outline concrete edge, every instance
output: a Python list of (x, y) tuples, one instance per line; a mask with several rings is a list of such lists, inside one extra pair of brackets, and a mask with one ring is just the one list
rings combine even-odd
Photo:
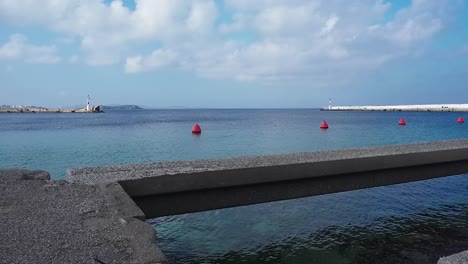
[(166, 258), (161, 250), (157, 245), (156, 238), (156, 232), (154, 228), (149, 224), (138, 219), (133, 218), (126, 220), (127, 227), (125, 230), (127, 234), (131, 239), (130, 244), (134, 251), (134, 254), (138, 263), (151, 264), (168, 264), (170, 263)]
[(143, 177), (138, 179), (120, 180), (119, 183), (131, 197), (154, 195), (218, 188), (288, 181), (322, 177), (328, 177), (334, 175), (393, 169), (434, 164), (452, 161), (466, 160), (468, 156), (468, 148), (466, 149), (459, 149), (439, 150), (431, 152), (427, 152), (406, 154), (394, 154), (386, 156), (369, 157), (342, 159), (304, 163), (297, 163), (282, 165), (263, 166), (244, 168), (228, 168), (220, 170), (211, 170), (171, 175), (163, 175), (151, 177)]
[(142, 210), (138, 207), (132, 199), (127, 193), (121, 186), (118, 182), (110, 182), (106, 183), (98, 183), (97, 185), (104, 195), (104, 196), (107, 201), (124, 219), (135, 218), (144, 221), (146, 217)]
[(50, 181), (51, 179), (50, 173), (46, 171), (42, 170), (29, 170), (17, 168), (13, 168), (9, 169), (1, 169), (0, 180), (0, 182), (5, 181), (3, 182), (8, 182), (22, 180), (41, 180)]
[[(417, 159), (419, 163), (415, 165), (422, 165), (430, 163), (441, 159), (443, 163), (452, 160), (455, 156), (457, 160), (468, 160), (468, 154), (466, 145), (467, 139), (462, 140), (442, 141), (431, 143), (421, 143), (402, 145), (394, 145), (388, 147), (416, 146), (416, 150), (413, 152), (421, 151), (419, 156)], [(392, 157), (399, 156), (391, 162), (401, 162), (406, 163), (409, 156), (404, 154), (413, 154), (405, 150), (401, 151), (398, 149), (392, 153), (386, 155), (387, 157), (394, 156)], [(96, 168), (95, 173), (104, 172), (112, 174), (116, 168), (125, 171), (131, 172), (132, 170), (130, 166), (115, 166), (107, 168), (103, 166)], [(130, 182), (134, 180), (140, 181), (145, 178), (159, 178), (163, 176), (174, 177), (174, 174), (166, 174), (147, 177), (141, 176), (134, 178), (122, 179), (118, 178), (117, 181), (123, 182), (126, 181)], [(260, 166), (241, 169), (237, 168), (215, 168), (212, 172), (216, 174), (222, 171), (237, 171), (237, 173), (245, 169), (252, 169), (257, 170), (263, 166), (259, 164)], [(73, 176), (80, 177), (80, 174), (86, 174), (91, 171), (81, 171), (81, 169), (68, 169), (69, 180), (73, 181)], [(196, 174), (201, 175), (211, 171), (206, 169), (201, 171), (189, 171), (181, 172), (181, 174), (190, 175)], [(152, 163), (140, 167), (143, 168), (146, 166), (156, 165), (161, 166), (166, 163)], [(361, 150), (372, 149), (383, 149), (387, 147), (376, 147), (372, 148), (361, 148)], [(466, 260), (462, 260), (465, 262), (440, 262), (440, 264), (453, 263), (463, 263), (467, 264)], [(361, 160), (367, 158), (369, 159), (365, 162), (370, 164), (371, 158), (363, 156), (365, 157), (360, 157)], [(380, 165), (384, 164), (384, 165), (388, 166), (388, 160), (382, 160)], [(144, 185), (147, 189), (149, 185), (147, 181), (139, 187), (133, 186), (138, 188)], [(152, 229), (153, 235), (155, 233), (154, 229), (146, 223), (142, 223)], [(374, 156), (373, 158), (381, 159), (386, 157), (380, 156)], [(144, 195), (154, 195), (153, 190), (150, 192)], [(287, 167), (292, 164), (284, 164), (279, 166)], [(432, 153), (437, 153), (438, 157), (434, 158)], [(267, 165), (262, 167), (270, 168), (275, 166)], [(127, 215), (136, 214), (130, 210), (130, 211)], [(444, 157), (445, 154), (450, 154), (451, 157)], [(372, 150), (368, 155), (375, 155)], [(302, 164), (300, 163), (294, 163), (295, 166)], [(268, 156), (259, 156), (263, 158), (268, 158)], [(393, 165), (385, 169), (392, 169)], [(176, 162), (167, 162), (167, 163), (176, 164)], [(350, 158), (348, 161), (354, 163)], [(124, 190), (122, 190), (124, 193), (129, 194)], [(369, 168), (375, 165), (371, 164)], [(460, 145), (456, 144), (460, 141)], [(434, 149), (430, 147), (434, 145)], [(123, 187), (119, 185), (121, 190)], [(445, 257), (440, 259), (445, 260)], [(240, 162), (242, 160), (237, 158)], [(335, 152), (341, 151), (340, 149)], [(94, 184), (91, 181), (90, 184)], [(140, 213), (136, 213), (137, 216)]]
[[(236, 170), (245, 172), (251, 169), (257, 170), (277, 168), (317, 167), (318, 163), (324, 164), (340, 162), (347, 163), (354, 173), (360, 170), (353, 165), (352, 160), (359, 160), (368, 159), (382, 163), (378, 166), (374, 166), (368, 161), (366, 171), (375, 167), (379, 168), (400, 166), (409, 162), (404, 157), (420, 156), (418, 165), (430, 163), (434, 161), (431, 155), (440, 151), (452, 155), (451, 159), (441, 154), (435, 162), (441, 162), (438, 160), (452, 160), (461, 156), (468, 156), (462, 152), (468, 151), (468, 139), (452, 140), (410, 144), (345, 149), (295, 153), (213, 159), (148, 163), (111, 166), (102, 166), (85, 168), (67, 169), (68, 181), (89, 184), (100, 182), (118, 181), (122, 183), (134, 180), (151, 179), (156, 179), (161, 186), (157, 187), (146, 186), (146, 188), (159, 188), (159, 192), (171, 192), (175, 189), (180, 189), (182, 185), (174, 186), (166, 182), (173, 182), (173, 177), (183, 177), (190, 189), (197, 188), (206, 188), (211, 186), (201, 186), (192, 175), (203, 174), (215, 170), (217, 175), (223, 172)], [(316, 177), (324, 174), (329, 174), (330, 170), (336, 173), (343, 170), (338, 167), (326, 165), (329, 170), (325, 173), (321, 170), (315, 172)], [(388, 162), (396, 157), (398, 163), (389, 166)], [(269, 180), (284, 180), (284, 176), (279, 178)], [(324, 168), (323, 164), (317, 168)], [(295, 175), (290, 177), (304, 177)], [(249, 177), (243, 180), (250, 181)], [(255, 181), (260, 180), (256, 176)], [(237, 181), (230, 178), (229, 181)], [(383, 162), (381, 158), (387, 159)]]
[[(128, 241), (126, 246), (130, 251), (131, 263), (152, 264), (169, 264), (163, 253), (156, 244), (156, 232), (152, 226), (143, 221), (146, 219), (145, 215), (142, 211), (116, 181), (112, 183), (103, 183), (91, 185), (93, 193), (104, 198), (105, 205), (101, 208), (111, 211), (110, 218), (106, 218), (106, 221), (113, 221), (118, 220), (123, 237), (118, 237), (123, 241)], [(55, 188), (71, 188), (85, 185), (81, 183), (68, 182), (61, 180), (50, 180), (50, 175), (47, 171), (39, 170), (11, 169), (0, 169), (0, 187), (8, 188), (8, 185), (14, 185), (20, 183), (33, 186), (33, 188), (37, 188), (39, 192), (48, 192), (42, 187), (51, 185)], [(48, 246), (48, 243), (57, 243), (53, 241), (42, 241), (39, 234), (34, 234), (38, 236), (39, 250), (44, 246)], [(42, 181), (41, 185), (36, 182), (31, 182), (27, 183), (21, 181)], [(21, 226), (13, 226), (14, 229), (21, 229)], [(82, 201), (74, 199), (78, 205)], [(94, 232), (91, 228), (85, 232)], [(17, 206), (15, 210), (21, 210)], [(68, 228), (66, 224), (62, 228)], [(67, 221), (66, 218), (62, 221)]]
[(449, 256), (441, 257), (437, 263), (438, 264), (468, 264), (468, 250), (458, 253)]
[(169, 263), (163, 253), (157, 245), (156, 242), (156, 232), (153, 227), (145, 222), (146, 216), (129, 195), (125, 191), (118, 182), (112, 182), (108, 183), (98, 183), (97, 186), (102, 193), (109, 204), (122, 218), (120, 220), (122, 224), (126, 225), (124, 230), (131, 239), (129, 244), (134, 251), (134, 255), (138, 262), (138, 263), (153, 264), (164, 264)]

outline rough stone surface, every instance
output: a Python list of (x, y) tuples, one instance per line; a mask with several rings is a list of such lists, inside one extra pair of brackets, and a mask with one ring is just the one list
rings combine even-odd
[(16, 170), (0, 170), (0, 264), (20, 263), (161, 263), (165, 259), (155, 244), (154, 237), (154, 231), (150, 226), (139, 220), (124, 214), (108, 201), (98, 186), (94, 185), (84, 185), (62, 181), (50, 181), (48, 173), (41, 171)]
[(131, 197), (219, 188), (287, 181), (334, 175), (365, 172), (406, 167), (427, 165), (445, 162), (454, 162), (468, 159), (468, 139), (437, 142), (364, 148), (275, 155), (188, 161), (164, 162), (118, 166), (69, 169), (69, 181), (91, 184), (99, 182), (107, 182), (118, 181)]
[(68, 170), (68, 177), (69, 181), (86, 183), (107, 182), (136, 179), (166, 175), (233, 169), (242, 169), (247, 168), (276, 166), (294, 164), (320, 162), (369, 157), (374, 157), (413, 153), (418, 152), (431, 152), (439, 150), (460, 149), (464, 149), (468, 148), (468, 139), (460, 139), (458, 140), (440, 141), (436, 142), (387, 146), (349, 149), (298, 153), (257, 156), (249, 156), (232, 158), (166, 162), (161, 162), (141, 164), (135, 164), (119, 166), (106, 166), (73, 168)]
[(20, 169), (11, 169), (9, 170), (2, 170), (0, 176), (0, 181), (4, 183), (7, 182), (11, 182), (21, 180), (50, 180), (50, 175), (48, 172), (40, 170), (33, 170), (35, 171)]
[(460, 253), (445, 257), (443, 257), (436, 263), (439, 264), (468, 264), (468, 250), (466, 251), (460, 252)]
[[(289, 198), (309, 195), (311, 189), (316, 188), (318, 193), (334, 192), (346, 182), (350, 190), (369, 186), (376, 186), (429, 178), (465, 173), (468, 166), (468, 139), (377, 147), (315, 152), (205, 160), (166, 162), (120, 166), (106, 166), (87, 168), (68, 169), (69, 181), (90, 184), (118, 181), (148, 215), (160, 216), (164, 210), (179, 213), (241, 205), (283, 199), (284, 197), (271, 198), (271, 193), (291, 193)], [(466, 252), (439, 260), (439, 264), (457, 263), (466, 263)], [(305, 186), (304, 195), (298, 194), (301, 186)], [(309, 187), (304, 184), (303, 180), (311, 181)], [(312, 182), (320, 177), (326, 180)], [(362, 186), (357, 186), (364, 181), (369, 183)], [(351, 176), (338, 179), (342, 174)], [(430, 176), (426, 177), (417, 176), (419, 173)]]

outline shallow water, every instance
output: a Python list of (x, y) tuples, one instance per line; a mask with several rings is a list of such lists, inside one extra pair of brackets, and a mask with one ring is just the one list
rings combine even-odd
[[(48, 170), (57, 179), (66, 178), (66, 168), (75, 167), (136, 163), (169, 160), (181, 160), (309, 151), (430, 141), (468, 137), (467, 123), (460, 125), (455, 122), (460, 113), (353, 112), (323, 112), (311, 109), (279, 110), (165, 110), (113, 111), (100, 114), (0, 114), (0, 168), (17, 167)], [(434, 262), (441, 256), (468, 248), (468, 176), (462, 175), (420, 182), (285, 201), (154, 219), (149, 221), (156, 227), (159, 245), (170, 259), (177, 258), (177, 263), (419, 263)], [(200, 136), (192, 135), (190, 129), (194, 123), (199, 123), (203, 131)], [(324, 119), (329, 123), (331, 129), (321, 131), (318, 127)], [(406, 118), (407, 126), (397, 126), (399, 118)]]
[(177, 263), (435, 263), (439, 257), (457, 252), (468, 248), (468, 176), (453, 176), (435, 180), (312, 197), (271, 203), (160, 218), (149, 221), (156, 227), (159, 244), (170, 259), (177, 257)]

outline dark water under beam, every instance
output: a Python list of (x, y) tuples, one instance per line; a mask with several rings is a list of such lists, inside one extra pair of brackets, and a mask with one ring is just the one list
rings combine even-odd
[(468, 176), (461, 175), (419, 182), (291, 200), (250, 206), (158, 218), (148, 221), (156, 227), (159, 244), (170, 258), (177, 257), (177, 263), (435, 263), (440, 257), (468, 249)]

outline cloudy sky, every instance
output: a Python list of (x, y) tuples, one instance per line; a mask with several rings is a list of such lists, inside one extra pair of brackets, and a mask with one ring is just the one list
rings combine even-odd
[(254, 108), (269, 107), (320, 107), (326, 105), (330, 96), (336, 104), (348, 105), (370, 104), (468, 103), (468, 3), (462, 0), (311, 0), (194, 0), (0, 0), (0, 104), (42, 105), (51, 107), (83, 104), (89, 92), (95, 104), (135, 104), (157, 107), (200, 107), (219, 108), (242, 107)]

